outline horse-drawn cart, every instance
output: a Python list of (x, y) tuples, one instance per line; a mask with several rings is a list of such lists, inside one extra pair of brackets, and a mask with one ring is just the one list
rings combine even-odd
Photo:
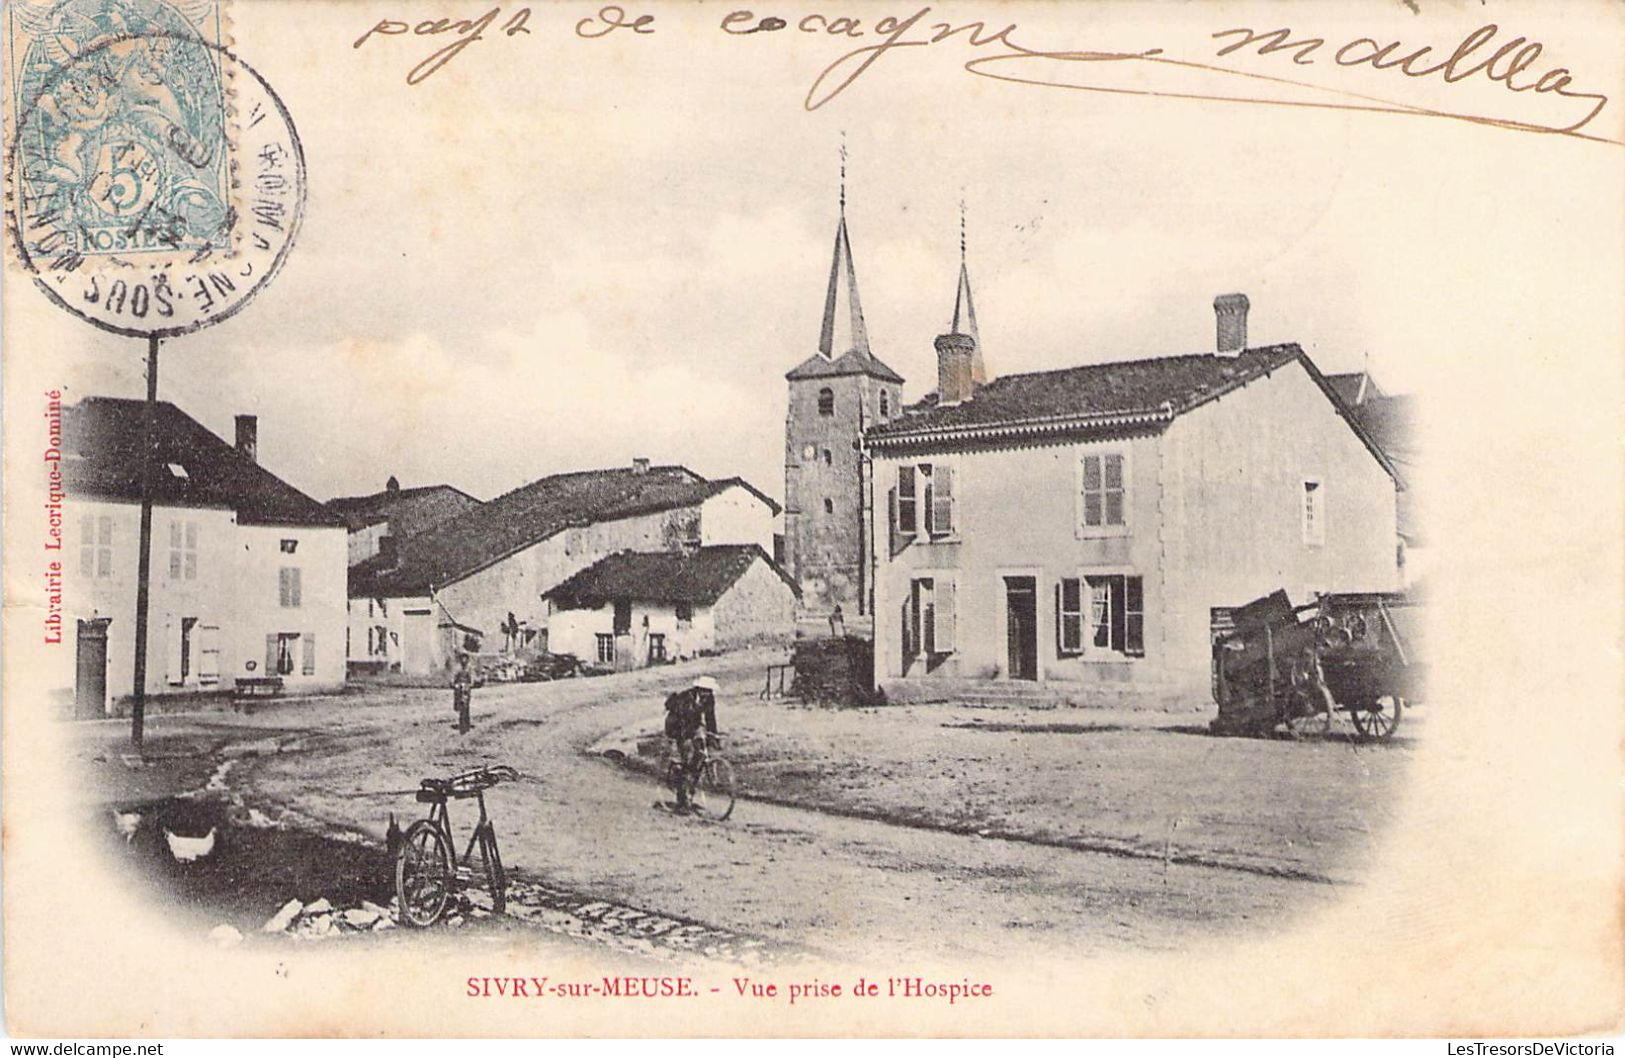
[(1213, 693), (1220, 713), (1211, 726), (1216, 732), (1262, 735), (1281, 728), (1294, 733), (1296, 721), (1322, 715), (1328, 726), (1334, 713), (1347, 714), (1360, 740), (1389, 739), (1399, 724), (1406, 699), (1414, 695), (1417, 671), (1402, 629), (1407, 600), (1396, 593), (1348, 593), (1319, 595), (1314, 602), (1294, 607), (1282, 590), (1231, 611), (1232, 630), (1216, 638), (1213, 647)]

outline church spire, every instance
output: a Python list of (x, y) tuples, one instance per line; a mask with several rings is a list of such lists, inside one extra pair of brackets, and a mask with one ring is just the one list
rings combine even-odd
[(846, 190), (846, 150), (843, 136), (840, 154), (840, 215), (835, 239), (832, 263), (823, 316), (818, 352), (827, 359), (833, 359), (853, 350), (867, 353), (869, 349), (845, 218)]
[(971, 367), (972, 380), (975, 385), (985, 384), (987, 378), (968, 274), (965, 203), (961, 199), (960, 208), (960, 266), (951, 333), (967, 335), (974, 341), (974, 348)]

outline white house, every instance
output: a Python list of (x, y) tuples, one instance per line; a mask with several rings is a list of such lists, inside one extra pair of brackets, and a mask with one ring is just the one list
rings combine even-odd
[(1396, 470), (1309, 358), (1295, 343), (1246, 348), (1246, 297), (1229, 294), (1215, 301), (1219, 339), (1216, 352), (1101, 363), (975, 382), (972, 371), (977, 340), (958, 326), (938, 339), (938, 389), (925, 401), (864, 433), (876, 490), (871, 528), (875, 570), (875, 667), (877, 683), (899, 696), (930, 694), (932, 681), (1030, 680), (1082, 703), (1200, 702), (1208, 695), (1211, 630), (1224, 611), (1281, 587), (1298, 603), (1321, 591), (1395, 590)]
[[(341, 687), (345, 676), (345, 527), (326, 508), (256, 463), (257, 423), (252, 416), (237, 416), (237, 447), (225, 442), (172, 404), (157, 405), (146, 691), (149, 696), (196, 696), (230, 693), (237, 680), (275, 678), (286, 692), (313, 692)], [(65, 601), (68, 633), (79, 636), (77, 705), (80, 714), (115, 711), (134, 690), (134, 626), (139, 548), (141, 401), (91, 397), (64, 409)]]
[(709, 480), (682, 466), (653, 466), (639, 459), (630, 466), (552, 475), (531, 483), (398, 543), (392, 554), (381, 554), (354, 567), (349, 581), (351, 664), (422, 674), (444, 669), (459, 650), (559, 650), (550, 640), (547, 592), (575, 573), (619, 551), (672, 551), (724, 544), (753, 545), (771, 552), (778, 504), (739, 478)]
[(552, 650), (618, 669), (637, 668), (758, 643), (784, 640), (792, 637), (799, 588), (759, 545), (709, 545), (688, 551), (622, 552), (607, 556), (544, 593), (550, 605), (549, 640)]

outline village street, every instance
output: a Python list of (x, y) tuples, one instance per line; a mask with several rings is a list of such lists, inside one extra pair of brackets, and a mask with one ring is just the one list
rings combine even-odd
[[(1409, 754), (1408, 738), (1375, 748), (1342, 741), (1223, 739), (1199, 733), (1207, 716), (914, 706), (859, 711), (810, 709), (756, 697), (768, 653), (758, 653), (599, 678), (483, 687), (475, 693), (473, 732), (458, 736), (446, 690), (375, 687), (345, 696), (272, 702), (251, 715), (217, 712), (155, 717), (149, 723), (151, 746), (184, 746), (133, 772), (119, 763), (125, 727), (112, 721), (75, 726), (82, 757), (97, 777), (85, 808), (127, 805), (213, 780), (209, 796), (241, 798), (275, 834), (349, 837), (344, 855), (314, 857), (357, 877), (323, 877), (320, 861), (278, 892), (259, 885), (243, 895), (245, 933), (289, 898), (311, 901), (336, 886), (388, 899), (387, 864), (381, 851), (391, 812), (403, 826), (421, 812), (411, 797), (419, 779), (490, 763), (511, 763), (522, 777), (487, 794), (511, 878), (509, 915), (494, 928), (519, 939), (533, 926), (626, 953), (669, 954), (662, 939), (680, 933), (688, 950), (727, 958), (812, 956), (851, 962), (904, 953), (936, 961), (1184, 946), (1197, 938), (1269, 929), (1347, 896)], [(691, 819), (660, 810), (666, 791), (632, 763), (640, 733), (658, 733), (663, 694), (700, 670), (720, 677), (719, 717), (747, 795), (728, 822)], [(460, 839), (471, 821), (467, 802), (453, 807)]]

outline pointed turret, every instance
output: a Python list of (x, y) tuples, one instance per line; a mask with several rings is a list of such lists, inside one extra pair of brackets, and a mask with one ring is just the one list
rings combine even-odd
[(960, 249), (961, 258), (952, 325), (950, 333), (967, 335), (974, 341), (974, 354), (972, 360), (972, 383), (978, 386), (985, 384), (987, 377), (968, 273), (965, 212), (964, 203), (961, 202)]
[(827, 359), (833, 359), (853, 350), (868, 354), (868, 343), (844, 212), (844, 193), (843, 208), (837, 229), (818, 348), (821, 355)]

